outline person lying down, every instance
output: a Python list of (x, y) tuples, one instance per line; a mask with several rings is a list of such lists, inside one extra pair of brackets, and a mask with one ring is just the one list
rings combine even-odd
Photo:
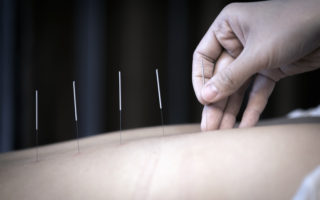
[[(176, 126), (167, 127), (163, 137), (161, 128), (152, 128), (129, 130), (124, 132), (122, 145), (119, 140), (119, 133), (106, 134), (80, 140), (80, 153), (78, 153), (75, 141), (56, 144), (39, 148), (39, 161), (36, 161), (36, 154), (34, 149), (7, 153), (0, 155), (0, 199), (7, 199), (139, 199), (259, 199), (319, 199), (319, 172), (317, 167), (320, 162), (320, 123), (265, 126), (250, 128), (256, 124), (277, 81), (288, 76), (318, 69), (320, 61), (320, 11), (320, 0), (279, 0), (237, 4), (231, 4), (223, 9), (199, 44), (194, 53), (192, 78), (194, 90), (198, 100), (205, 106), (200, 127), (208, 132), (201, 133), (198, 125)], [(240, 123), (241, 129), (232, 129), (246, 90), (250, 81), (254, 81), (245, 112)]]
[(39, 161), (36, 161), (36, 150), (32, 149), (7, 153), (0, 155), (0, 199), (118, 199), (247, 199), (291, 199), (297, 194), (304, 177), (320, 164), (320, 123), (314, 123), (304, 124), (278, 125), (249, 128), (221, 130), (205, 132), (200, 132), (198, 125), (165, 126), (165, 136), (162, 136), (162, 127), (146, 128), (123, 131), (122, 144), (120, 144), (118, 132), (90, 137), (80, 140), (80, 153), (77, 152), (76, 140), (45, 146), (39, 148)]

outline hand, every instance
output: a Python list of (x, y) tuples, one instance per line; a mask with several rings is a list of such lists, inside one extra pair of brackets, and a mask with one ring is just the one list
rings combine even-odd
[[(269, 97), (272, 92), (276, 82), (285, 77), (317, 69), (320, 65), (320, 1), (316, 0), (301, 1), (297, 0), (283, 0), (281, 1), (269, 1), (250, 3), (241, 3), (231, 4), (224, 8), (209, 29), (194, 52), (192, 78), (194, 90), (199, 101), (205, 105), (201, 124), (202, 130), (208, 130), (230, 128), (234, 127), (236, 116), (243, 100), (243, 95), (249, 83), (253, 79), (253, 86), (249, 96), (249, 100), (239, 127), (250, 127), (256, 124), (267, 103)], [(202, 80), (202, 62), (204, 67), (205, 85)], [(220, 68), (214, 71), (215, 67)]]

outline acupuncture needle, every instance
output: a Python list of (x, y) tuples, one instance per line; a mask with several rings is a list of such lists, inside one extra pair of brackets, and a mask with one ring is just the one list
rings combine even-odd
[(40, 160), (38, 158), (38, 136), (39, 132), (38, 131), (38, 90), (35, 90), (35, 134), (36, 150), (36, 161)]
[(120, 138), (120, 145), (122, 142), (122, 96), (121, 92), (122, 94), (121, 89), (122, 91), (121, 84), (121, 71), (118, 72), (119, 88), (119, 122)]
[(162, 127), (163, 137), (164, 135), (164, 122), (163, 115), (162, 102), (161, 98), (160, 85), (158, 70), (157, 68), (156, 71), (156, 75), (157, 83), (158, 93), (159, 103), (160, 111), (161, 119)]
[[(204, 70), (203, 59), (201, 59), (202, 63), (202, 74), (203, 86), (205, 86), (205, 81)], [(206, 131), (207, 129), (207, 109), (205, 107), (207, 105), (204, 105), (205, 112), (205, 118), (206, 122), (205, 120), (206, 126)]]
[(77, 138), (77, 145), (78, 153), (80, 152), (79, 145), (79, 135), (78, 130), (79, 132), (78, 127), (78, 121), (77, 110), (76, 95), (75, 81), (73, 81), (73, 95), (74, 105), (75, 121), (76, 134)]

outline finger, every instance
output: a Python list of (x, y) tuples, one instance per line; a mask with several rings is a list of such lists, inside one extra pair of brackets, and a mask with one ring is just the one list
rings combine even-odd
[(251, 54), (245, 49), (230, 65), (226, 67), (222, 70), (215, 74), (206, 84), (203, 88), (201, 92), (201, 97), (202, 95), (203, 100), (209, 103), (213, 103), (218, 101), (228, 96), (229, 96), (241, 87), (245, 81), (249, 79), (252, 75), (258, 72), (264, 65), (264, 60), (263, 56), (258, 59), (252, 54)]
[[(204, 114), (205, 114), (201, 120), (206, 122), (202, 123), (201, 127), (203, 127), (203, 130), (213, 130), (218, 129), (222, 118), (225, 107), (226, 107), (228, 98), (225, 98), (216, 103), (205, 106), (205, 110)], [(215, 66), (214, 73), (217, 73), (222, 70), (230, 64), (234, 59), (226, 52), (222, 52)]]
[(258, 74), (254, 82), (253, 87), (250, 93), (249, 98), (248, 104), (243, 115), (239, 128), (250, 127), (254, 126), (258, 121), (261, 114), (267, 104), (269, 98), (275, 86), (275, 81), (267, 77), (260, 74)]
[[(223, 51), (219, 57), (219, 58), (215, 64), (214, 69), (213, 75), (215, 75), (224, 70), (225, 70), (225, 68), (229, 66), (234, 60), (235, 59), (231, 56), (225, 51)], [(203, 98), (202, 98), (204, 103), (206, 104), (210, 104), (212, 102), (207, 101)], [(210, 81), (211, 80), (207, 81), (210, 82)], [(205, 86), (207, 85), (206, 83)]]
[(204, 108), (202, 115), (201, 128), (202, 131), (215, 130), (216, 130), (219, 128), (220, 124), (224, 111), (225, 108), (227, 104), (227, 100), (229, 99), (225, 99), (213, 104), (205, 105)]
[(234, 58), (238, 57), (242, 50), (243, 50), (243, 46), (237, 35), (235, 34), (234, 29), (235, 28), (231, 28), (231, 27), (228, 20), (220, 20), (215, 24), (214, 28), (216, 36), (217, 39), (223, 48)]
[(243, 99), (246, 90), (247, 90), (249, 83), (249, 81), (247, 81), (238, 91), (229, 97), (229, 99), (225, 109), (224, 112), (220, 125), (219, 129), (230, 129), (234, 127), (236, 121), (236, 117), (240, 109)]
[(203, 86), (202, 67), (202, 62), (203, 64), (204, 72), (204, 76), (206, 80), (211, 78), (213, 73), (214, 63), (218, 58), (221, 53), (222, 49), (220, 44), (219, 43), (216, 38), (213, 30), (213, 26), (211, 26), (205, 35), (202, 39), (199, 44), (195, 50), (193, 55), (192, 70), (192, 81), (195, 93), (199, 101), (203, 104), (205, 104), (201, 96), (201, 91)]

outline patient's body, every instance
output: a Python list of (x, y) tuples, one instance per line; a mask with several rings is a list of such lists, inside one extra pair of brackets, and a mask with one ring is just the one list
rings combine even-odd
[(283, 125), (219, 131), (199, 133), (199, 125), (176, 126), (166, 127), (165, 132), (166, 136), (162, 137), (162, 128), (135, 129), (123, 132), (123, 144), (119, 145), (119, 132), (92, 137), (80, 140), (80, 151), (78, 155), (75, 141), (66, 142), (39, 148), (39, 156), (40, 160), (36, 163), (35, 149), (9, 153), (0, 155), (0, 193), (1, 199), (289, 199), (293, 197), (304, 177), (320, 163), (320, 124)]

